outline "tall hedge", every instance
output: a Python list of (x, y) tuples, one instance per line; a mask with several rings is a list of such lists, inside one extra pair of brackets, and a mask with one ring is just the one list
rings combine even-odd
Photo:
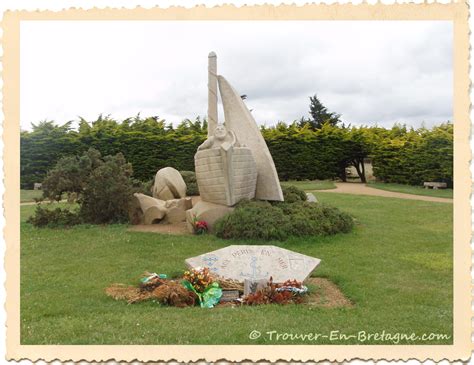
[(383, 138), (379, 138), (373, 153), (373, 165), (374, 175), (381, 180), (388, 182), (415, 185), (420, 185), (426, 181), (433, 181), (446, 182), (450, 188), (453, 183), (453, 124), (445, 123), (431, 129), (421, 128), (417, 130), (412, 129), (408, 130), (404, 127), (396, 126), (383, 134)]
[[(390, 129), (375, 127), (338, 127), (327, 124), (316, 130), (304, 125), (278, 123), (275, 127), (265, 128), (261, 130), (274, 160), (280, 179), (288, 180), (344, 178), (346, 166), (360, 166), (366, 157), (372, 157), (375, 176), (382, 181), (410, 184), (421, 184), (425, 181), (445, 181), (452, 185), (453, 167), (453, 124), (445, 123), (433, 128), (408, 129), (404, 126), (396, 125)], [(92, 146), (105, 155), (114, 155), (120, 152), (133, 167), (134, 178), (144, 181), (152, 179), (157, 170), (170, 165), (179, 170), (194, 170), (194, 152), (207, 136), (207, 123), (198, 119), (194, 121), (186, 120), (174, 127), (155, 117), (147, 118), (134, 117), (120, 122), (101, 116), (91, 123), (80, 119), (78, 130), (73, 130), (70, 123), (58, 126), (51, 122), (44, 122), (34, 126), (32, 132), (22, 131), (21, 136), (21, 188), (32, 188), (34, 182), (41, 182), (49, 171), (62, 156), (80, 155)]]
[(280, 124), (274, 128), (262, 129), (262, 133), (265, 139), (276, 166), (279, 176), (281, 180), (328, 179), (338, 178), (340, 170), (339, 165), (344, 155), (344, 143), (342, 130), (332, 126), (326, 125), (321, 129), (314, 131), (307, 126), (298, 128), (295, 124), (288, 126)]
[(132, 163), (135, 178), (144, 181), (152, 179), (157, 170), (163, 167), (172, 166), (179, 170), (194, 170), (194, 154), (197, 148), (205, 139), (207, 135), (207, 124), (198, 120), (193, 122), (185, 121), (179, 126), (175, 128), (156, 118), (139, 119), (141, 118), (128, 119), (120, 123), (110, 118), (102, 116), (90, 124), (84, 120), (80, 121), (78, 131), (71, 130), (70, 125), (58, 127), (51, 122), (45, 122), (34, 126), (32, 132), (22, 131), (21, 138), (20, 164), (21, 168), (21, 188), (31, 189), (34, 182), (42, 182), (48, 170), (52, 168), (61, 157), (69, 155), (80, 155), (91, 147), (100, 151), (102, 155), (114, 155), (121, 152), (128, 162)]

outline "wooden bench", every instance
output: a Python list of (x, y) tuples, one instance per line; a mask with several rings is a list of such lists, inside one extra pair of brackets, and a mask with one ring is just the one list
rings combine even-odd
[(447, 188), (447, 183), (441, 182), (424, 182), (424, 188), (427, 189), (431, 188), (434, 189), (443, 189)]

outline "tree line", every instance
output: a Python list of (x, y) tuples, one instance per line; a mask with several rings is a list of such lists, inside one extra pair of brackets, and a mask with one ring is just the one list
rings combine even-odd
[[(452, 187), (453, 169), (453, 125), (450, 121), (431, 128), (411, 128), (396, 123), (391, 129), (374, 126), (346, 126), (334, 120), (339, 116), (330, 112), (333, 118), (317, 125), (314, 119), (296, 121), (290, 124), (281, 122), (271, 127), (261, 127), (261, 131), (271, 153), (281, 180), (346, 179), (346, 167), (354, 166), (362, 181), (365, 181), (364, 159), (372, 158), (374, 176), (381, 181), (417, 185), (427, 181), (443, 181)], [(101, 116), (91, 123), (81, 118), (77, 128), (73, 128), (71, 122), (60, 125), (50, 121), (33, 124), (31, 131), (21, 131), (21, 188), (31, 189), (34, 182), (42, 182), (48, 172), (61, 157), (82, 154), (92, 146), (104, 156), (122, 153), (133, 168), (133, 178), (143, 181), (151, 180), (158, 169), (168, 166), (181, 170), (194, 170), (194, 155), (198, 146), (207, 138), (207, 123), (205, 119), (185, 120), (175, 127), (156, 117), (143, 118), (139, 116), (120, 121), (107, 116)]]

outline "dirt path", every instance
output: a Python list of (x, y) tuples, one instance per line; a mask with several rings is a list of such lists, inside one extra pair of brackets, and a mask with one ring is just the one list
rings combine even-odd
[(449, 203), (453, 203), (453, 199), (418, 195), (387, 191), (374, 188), (365, 185), (361, 183), (344, 183), (340, 182), (335, 184), (337, 189), (321, 190), (318, 192), (341, 193), (359, 195), (381, 196), (382, 197), (398, 198), (416, 200), (429, 201), (436, 202)]
[(147, 232), (167, 234), (176, 235), (191, 235), (186, 226), (186, 221), (181, 223), (170, 224), (166, 224), (160, 223), (161, 224), (143, 225), (135, 225), (128, 228), (128, 231), (135, 232)]

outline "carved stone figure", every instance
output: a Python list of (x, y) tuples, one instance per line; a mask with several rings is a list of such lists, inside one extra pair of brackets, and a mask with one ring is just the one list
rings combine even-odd
[[(257, 178), (256, 164), (251, 151), (248, 147), (240, 147), (232, 133), (226, 133), (224, 127), (216, 135), (212, 136), (205, 142), (200, 147), (195, 155), (195, 162), (196, 178), (199, 188), (201, 199), (203, 201), (230, 206), (234, 205), (239, 201), (243, 199), (252, 199), (255, 195), (255, 190)], [(225, 140), (233, 136), (234, 140)]]
[(206, 139), (206, 141), (198, 147), (198, 151), (207, 149), (216, 148), (222, 148), (227, 151), (232, 147), (241, 147), (237, 140), (234, 131), (228, 131), (223, 123), (219, 123), (216, 127), (213, 134)]

